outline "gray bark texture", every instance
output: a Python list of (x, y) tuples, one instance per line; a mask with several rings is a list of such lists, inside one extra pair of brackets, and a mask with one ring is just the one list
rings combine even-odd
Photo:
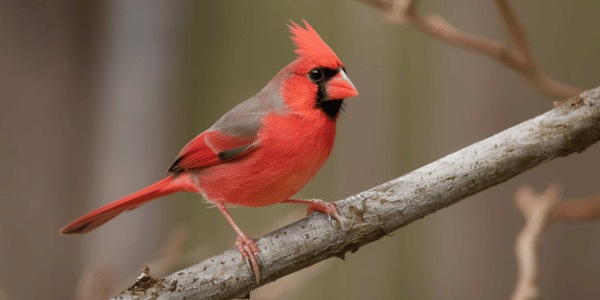
[(257, 244), (261, 251), (261, 280), (258, 285), (251, 270), (235, 247), (161, 279), (157, 279), (141, 276), (136, 284), (113, 299), (222, 299), (247, 296), (253, 289), (289, 274), (331, 257), (343, 257), (348, 251), (355, 252), (363, 245), (373, 242), (414, 221), (481, 191), (505, 181), (544, 162), (577, 152), (581, 152), (600, 139), (600, 87), (586, 92), (574, 98), (558, 103), (554, 109), (449, 155), (405, 175), (358, 194), (336, 202), (340, 214), (345, 220), (343, 227), (323, 214), (317, 213), (268, 234), (258, 240)]

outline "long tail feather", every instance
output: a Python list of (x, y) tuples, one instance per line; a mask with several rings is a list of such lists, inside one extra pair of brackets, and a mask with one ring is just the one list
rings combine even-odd
[(110, 220), (126, 210), (132, 210), (143, 204), (156, 198), (168, 195), (177, 192), (182, 191), (199, 192), (197, 186), (193, 183), (188, 174), (181, 174), (177, 175), (171, 175), (151, 185), (111, 203), (97, 209), (77, 219), (65, 226), (60, 231), (61, 234), (79, 234), (88, 232), (96, 228)]

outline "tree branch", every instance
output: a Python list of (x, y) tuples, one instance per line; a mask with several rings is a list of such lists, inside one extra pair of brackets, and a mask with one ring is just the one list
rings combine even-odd
[(526, 220), (526, 224), (516, 239), (515, 249), (518, 265), (518, 276), (517, 283), (513, 291), (512, 300), (521, 300), (536, 299), (540, 296), (537, 284), (538, 272), (538, 250), (541, 237), (544, 229), (550, 220), (550, 216), (553, 208), (560, 199), (560, 188), (556, 183), (548, 187), (544, 192), (537, 194), (531, 186), (524, 186), (519, 189), (515, 196), (515, 202), (523, 214)]
[(551, 217), (553, 221), (574, 221), (595, 220), (600, 219), (600, 193), (595, 195), (580, 199), (572, 199), (565, 201), (561, 201), (554, 206), (551, 213)]
[[(346, 252), (355, 252), (363, 245), (370, 243), (416, 220), (483, 190), (507, 180), (544, 162), (576, 152), (582, 151), (600, 139), (600, 88), (596, 88), (560, 104), (552, 110), (440, 159), (410, 173), (369, 190), (337, 202), (338, 209), (345, 221), (345, 228), (340, 228), (336, 222), (329, 223), (325, 215), (318, 213), (270, 233), (257, 241), (262, 256), (262, 285), (334, 256), (343, 258)], [(237, 249), (233, 248), (157, 281), (155, 286), (149, 288), (143, 299), (156, 296), (160, 299), (182, 298), (191, 299), (221, 299), (244, 296), (257, 287), (252, 270), (244, 263)], [(133, 299), (134, 297), (124, 292), (113, 299)]]
[(544, 228), (552, 221), (586, 221), (600, 218), (600, 194), (580, 199), (562, 201), (560, 184), (554, 183), (547, 187), (545, 191), (538, 193), (530, 186), (523, 186), (516, 192), (515, 201), (526, 220), (526, 225), (516, 239), (515, 249), (518, 265), (518, 278), (511, 299), (517, 300), (536, 299), (540, 297), (537, 283), (538, 273), (538, 248)]
[(455, 46), (491, 57), (519, 73), (540, 91), (551, 97), (562, 99), (574, 96), (582, 92), (581, 88), (569, 85), (553, 79), (544, 73), (538, 68), (530, 51), (524, 31), (507, 0), (495, 0), (502, 17), (512, 45), (514, 50), (494, 40), (473, 35), (458, 29), (438, 15), (421, 16), (415, 12), (416, 0), (398, 0), (391, 2), (383, 0), (361, 0), (365, 3), (383, 11), (387, 20), (403, 25), (410, 25), (439, 39)]

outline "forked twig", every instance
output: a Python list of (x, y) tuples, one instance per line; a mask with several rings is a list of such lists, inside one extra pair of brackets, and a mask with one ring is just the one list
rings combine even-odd
[(541, 92), (553, 98), (560, 99), (569, 98), (582, 92), (581, 88), (569, 85), (556, 80), (541, 72), (535, 62), (528, 45), (524, 31), (507, 0), (495, 0), (510, 38), (512, 50), (501, 43), (490, 39), (473, 35), (457, 29), (439, 15), (419, 16), (415, 11), (416, 0), (400, 0), (392, 2), (381, 0), (361, 0), (365, 3), (384, 11), (387, 20), (404, 25), (412, 25), (418, 29), (453, 45), (492, 57), (520, 74), (525, 78)]
[(541, 235), (549, 219), (552, 208), (560, 200), (560, 191), (558, 185), (551, 185), (542, 193), (536, 194), (532, 187), (528, 186), (521, 187), (517, 192), (515, 198), (515, 202), (523, 214), (527, 221), (523, 229), (517, 237), (515, 247), (515, 254), (517, 258), (518, 268), (518, 279), (511, 299), (516, 300), (534, 299), (538, 297), (539, 292), (537, 287), (538, 267), (538, 258), (537, 251)]
[(539, 294), (536, 281), (538, 276), (538, 261), (537, 250), (541, 236), (546, 225), (551, 221), (577, 221), (594, 220), (600, 218), (600, 194), (585, 198), (576, 200), (569, 200), (561, 201), (561, 196), (559, 184), (551, 184), (544, 192), (537, 194), (530, 185), (522, 187), (516, 192), (515, 201), (520, 210), (523, 214), (527, 221), (525, 226), (517, 238), (515, 246), (515, 253), (518, 260), (519, 270), (517, 283), (513, 292), (512, 299), (516, 300), (537, 298)]

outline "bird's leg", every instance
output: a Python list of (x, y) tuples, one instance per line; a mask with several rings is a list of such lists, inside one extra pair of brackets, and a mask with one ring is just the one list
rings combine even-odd
[(241, 254), (243, 259), (250, 265), (254, 273), (257, 284), (259, 283), (260, 277), (259, 263), (260, 257), (260, 251), (258, 247), (252, 239), (242, 232), (240, 228), (236, 224), (233, 220), (225, 207), (223, 203), (216, 203), (216, 205), (220, 211), (224, 216), (233, 228), (237, 235), (236, 245), (239, 250)]
[(343, 222), (341, 217), (338, 213), (336, 208), (335, 203), (329, 203), (319, 199), (304, 200), (302, 199), (286, 199), (281, 203), (294, 203), (308, 205), (307, 216), (316, 211), (319, 211), (327, 214), (331, 222), (331, 217), (335, 218), (343, 228)]

